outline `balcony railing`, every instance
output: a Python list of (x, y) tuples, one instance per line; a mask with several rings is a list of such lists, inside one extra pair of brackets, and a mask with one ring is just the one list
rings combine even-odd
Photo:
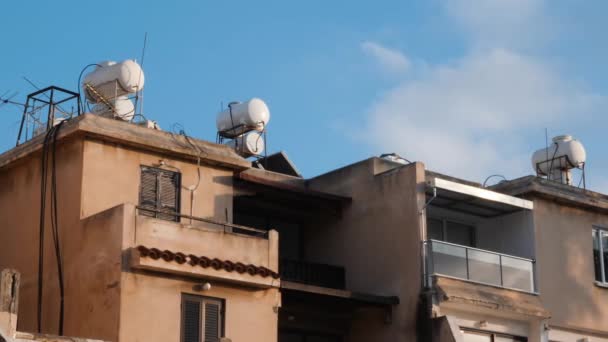
[(345, 289), (345, 269), (342, 267), (323, 264), (311, 263), (301, 261), (286, 259), (281, 259), (279, 263), (280, 275), (282, 280), (330, 288), (341, 289)]
[(530, 292), (536, 292), (534, 277), (535, 267), (533, 260), (498, 253), (464, 246), (435, 240), (430, 240), (425, 243), (427, 250), (427, 269), (428, 275), (443, 275), (496, 286)]
[[(139, 206), (136, 205), (139, 215), (147, 216), (169, 220), (167, 221), (187, 222), (191, 224), (194, 222), (199, 222), (209, 224), (219, 229), (221, 229), (225, 232), (242, 234), (268, 239), (268, 231), (234, 224), (231, 223), (218, 221), (210, 219), (192, 216), (179, 213), (156, 210)], [(177, 219), (173, 218), (177, 217)]]

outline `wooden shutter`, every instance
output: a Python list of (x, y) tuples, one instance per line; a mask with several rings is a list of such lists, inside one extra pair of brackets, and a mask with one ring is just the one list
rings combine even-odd
[[(179, 208), (179, 203), (180, 181), (179, 173), (162, 170), (158, 174), (159, 194), (159, 210), (163, 212), (172, 213), (178, 212)], [(159, 214), (159, 218), (170, 220), (179, 221), (179, 216), (165, 214)]]
[[(140, 188), (140, 206), (148, 209), (157, 210), (158, 189), (157, 178), (157, 173), (154, 168), (145, 167), (141, 167)], [(148, 211), (142, 210), (140, 214), (147, 216), (156, 217), (156, 213), (152, 211)]]
[[(179, 216), (171, 214), (180, 212), (180, 199), (181, 177), (180, 173), (151, 167), (143, 166), (141, 168), (140, 193), (140, 207), (145, 209), (140, 211), (142, 215), (149, 216), (172, 221), (179, 221)], [(145, 211), (149, 208), (154, 211)]]
[(205, 326), (204, 337), (205, 337), (204, 342), (218, 342), (220, 337), (220, 329), (221, 317), (220, 319), (221, 312), (220, 303), (209, 301), (205, 301), (205, 307), (204, 328)]
[(185, 297), (182, 303), (182, 342), (201, 342), (201, 302), (198, 300), (191, 300)]
[(193, 295), (185, 294), (182, 297), (182, 323), (181, 342), (219, 342), (220, 337), (222, 337), (223, 315), (223, 300)]

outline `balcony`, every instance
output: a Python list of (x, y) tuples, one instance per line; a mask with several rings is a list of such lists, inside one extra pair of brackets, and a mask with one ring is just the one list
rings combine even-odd
[(425, 244), (427, 251), (427, 276), (441, 275), (499, 287), (532, 293), (536, 293), (535, 274), (535, 264), (534, 260), (494, 252), (435, 240), (427, 240)]
[(323, 264), (304, 262), (304, 261), (285, 259), (280, 259), (280, 270), (279, 272), (282, 280), (289, 281), (322, 287), (337, 289), (345, 289), (345, 269), (342, 267)]
[(198, 218), (174, 213), (170, 214), (180, 216), (181, 223), (143, 215), (146, 210), (129, 203), (125, 203), (86, 218), (83, 222), (84, 229), (91, 237), (82, 244), (95, 246), (98, 241), (112, 241), (119, 247), (127, 258), (130, 268), (158, 273), (167, 273), (192, 278), (208, 279), (260, 288), (279, 287), (280, 283), (278, 271), (278, 234), (275, 230), (264, 231), (205, 218)]

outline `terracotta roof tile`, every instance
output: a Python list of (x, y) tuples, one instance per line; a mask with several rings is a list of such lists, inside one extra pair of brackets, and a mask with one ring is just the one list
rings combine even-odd
[(212, 268), (216, 270), (223, 270), (229, 272), (236, 272), (240, 274), (247, 273), (252, 276), (259, 275), (262, 277), (271, 277), (275, 279), (279, 278), (279, 274), (267, 268), (260, 266), (256, 266), (251, 264), (247, 265), (239, 262), (235, 262), (228, 260), (222, 260), (217, 258), (211, 259), (205, 256), (197, 256), (192, 254), (186, 255), (179, 252), (174, 252), (167, 250), (162, 251), (156, 248), (149, 248), (141, 245), (136, 248), (141, 257), (148, 257), (156, 260), (161, 259), (167, 262), (175, 262), (179, 264), (183, 264), (187, 263), (194, 267)]

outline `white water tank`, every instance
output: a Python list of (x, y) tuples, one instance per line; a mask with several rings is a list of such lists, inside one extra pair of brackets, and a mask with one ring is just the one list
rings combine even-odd
[[(533, 168), (542, 174), (547, 175), (558, 169), (563, 170), (581, 167), (586, 162), (586, 152), (581, 142), (568, 135), (561, 135), (553, 138), (553, 144), (546, 148), (540, 149), (535, 152), (532, 157), (532, 164)], [(568, 163), (560, 163), (560, 159), (564, 160), (566, 156)]]
[(245, 158), (251, 157), (252, 156), (261, 155), (264, 150), (264, 144), (263, 133), (255, 131), (251, 131), (235, 138), (227, 142), (226, 144), (234, 149), (240, 155)]
[(112, 105), (113, 109), (104, 103), (101, 102), (96, 104), (91, 108), (91, 112), (98, 115), (106, 116), (120, 119), (126, 121), (131, 121), (134, 116), (135, 112), (135, 107), (132, 101), (126, 96), (120, 96), (116, 98), (107, 101)]
[(116, 97), (134, 93), (143, 89), (144, 85), (144, 76), (143, 71), (139, 64), (132, 60), (126, 60), (119, 63), (112, 61), (107, 61), (99, 63), (95, 70), (85, 76), (82, 84), (87, 100), (93, 103), (101, 102), (97, 96), (84, 85), (88, 85), (94, 88), (96, 92), (100, 94), (107, 99), (111, 99)]
[(232, 134), (237, 135), (253, 130), (262, 131), (267, 124), (270, 118), (270, 113), (268, 107), (265, 102), (258, 98), (253, 98), (248, 101), (241, 103), (233, 103), (229, 104), (229, 108), (217, 114), (216, 125), (219, 132), (230, 130), (238, 126), (241, 126)]

